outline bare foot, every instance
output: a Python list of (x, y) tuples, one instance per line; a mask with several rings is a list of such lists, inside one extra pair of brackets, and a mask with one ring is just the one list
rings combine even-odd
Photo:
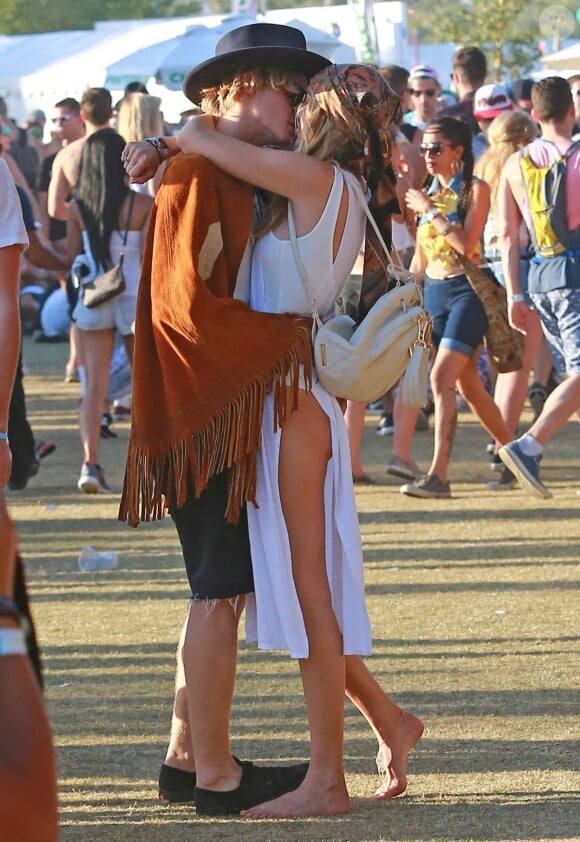
[(380, 745), (376, 760), (379, 775), (383, 778), (383, 782), (374, 795), (374, 799), (381, 800), (390, 799), (403, 793), (407, 787), (406, 771), (408, 754), (423, 735), (424, 726), (420, 719), (412, 714), (404, 712), (401, 717), (400, 721), (390, 739), (390, 745), (383, 741)]
[(334, 815), (349, 812), (349, 797), (344, 781), (338, 786), (322, 790), (306, 780), (295, 790), (277, 798), (241, 812), (242, 817), (255, 818), (283, 818)]

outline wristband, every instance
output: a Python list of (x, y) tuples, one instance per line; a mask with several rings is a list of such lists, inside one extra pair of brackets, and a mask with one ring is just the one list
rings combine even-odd
[(437, 208), (433, 207), (424, 215), (424, 218), (428, 221), (432, 221), (435, 217), (440, 216), (440, 212)]
[[(448, 235), (453, 227), (451, 223), (447, 220), (446, 220), (446, 224), (444, 228), (440, 231), (438, 233), (439, 235), (444, 237)], [(444, 216), (443, 218), (446, 219)]]
[(0, 628), (0, 656), (9, 655), (27, 655), (27, 647), (24, 633), (21, 628)]
[(148, 137), (143, 140), (153, 146), (157, 151), (162, 162), (168, 157), (169, 150), (169, 149), (163, 138), (159, 137)]
[(14, 600), (5, 596), (0, 596), (0, 617), (9, 617), (14, 620), (20, 625), (21, 619), (19, 610)]
[(509, 303), (512, 304), (516, 303), (525, 302), (525, 296), (521, 293), (517, 293), (519, 294), (511, 295), (509, 298)]
[(8, 442), (8, 434), (5, 432), (0, 432), (0, 440), (4, 440), (4, 441)]

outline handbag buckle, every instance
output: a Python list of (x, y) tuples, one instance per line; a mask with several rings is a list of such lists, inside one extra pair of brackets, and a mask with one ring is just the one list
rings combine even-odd
[(433, 324), (433, 319), (424, 311), (417, 321), (418, 332), (417, 337), (410, 350), (411, 355), (415, 347), (421, 346), (426, 349), (431, 347), (431, 340)]

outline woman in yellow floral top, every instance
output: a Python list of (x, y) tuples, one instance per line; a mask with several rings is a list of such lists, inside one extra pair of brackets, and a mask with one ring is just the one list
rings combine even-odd
[(431, 376), (435, 408), (434, 454), (427, 475), (401, 487), (402, 492), (411, 496), (447, 498), (451, 496), (447, 474), (457, 418), (456, 384), (482, 424), (494, 439), (507, 442), (510, 436), (498, 408), (484, 388), (476, 368), (476, 361), (488, 324), (485, 310), (467, 280), (456, 253), (467, 255), (474, 263), (484, 264), (480, 242), (490, 203), (489, 185), (473, 176), (473, 159), (469, 126), (455, 118), (441, 117), (427, 125), (420, 148), (426, 162), (427, 176), (423, 190), (411, 189), (406, 195), (407, 204), (419, 215), (415, 253), (410, 267), (412, 271), (425, 274), (425, 304), (434, 317), (434, 342), (438, 349)]

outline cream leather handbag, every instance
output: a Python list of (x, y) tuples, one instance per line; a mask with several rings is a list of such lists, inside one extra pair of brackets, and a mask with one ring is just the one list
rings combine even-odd
[(403, 402), (410, 407), (421, 407), (427, 402), (428, 366), (431, 347), (432, 316), (423, 306), (422, 288), (417, 282), (415, 275), (405, 270), (395, 254), (395, 263), (373, 218), (361, 189), (354, 189), (376, 233), (387, 258), (389, 276), (396, 285), (378, 299), (358, 326), (347, 314), (336, 315), (323, 323), (316, 305), (316, 298), (308, 280), (297, 242), (294, 215), (289, 202), (288, 217), (290, 239), (295, 260), (303, 283), (311, 302), (313, 321), (314, 360), (319, 382), (328, 393), (337, 397), (365, 403), (378, 399), (406, 373), (403, 383)]

